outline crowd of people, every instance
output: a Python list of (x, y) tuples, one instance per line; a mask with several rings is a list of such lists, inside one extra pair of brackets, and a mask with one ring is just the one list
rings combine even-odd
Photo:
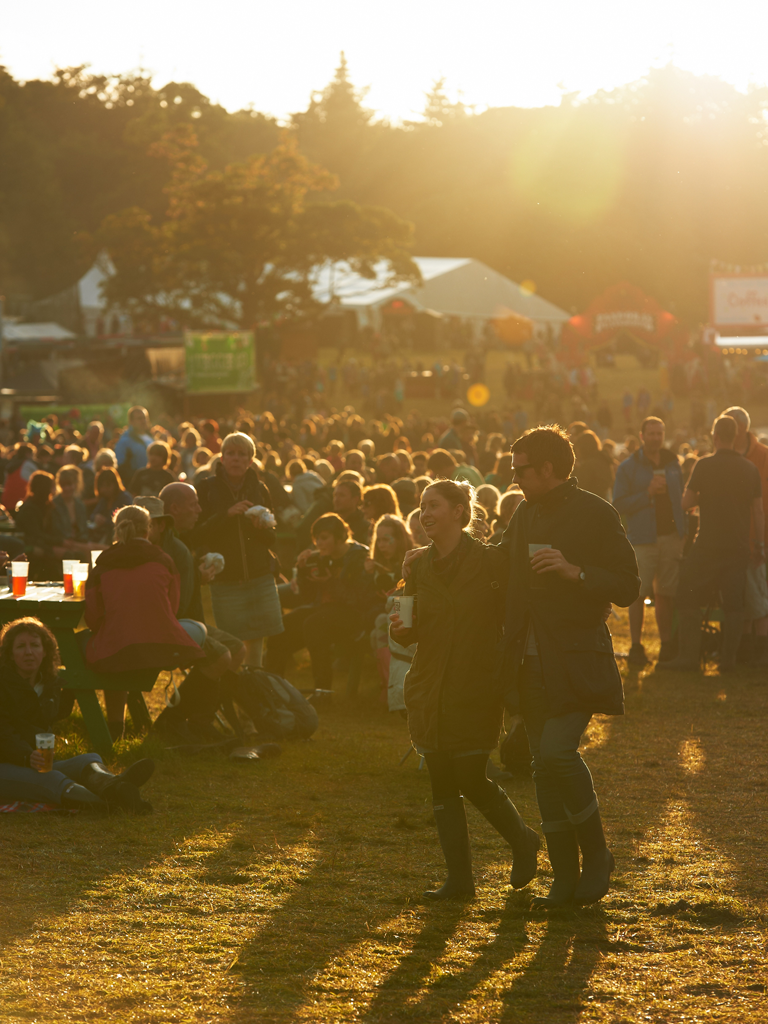
[[(606, 893), (613, 868), (589, 772), (577, 749), (593, 713), (622, 714), (622, 689), (606, 622), (612, 604), (629, 608), (632, 665), (649, 661), (642, 637), (646, 600), (652, 598), (659, 632), (658, 670), (699, 670), (703, 616), (721, 610), (719, 671), (731, 671), (741, 663), (768, 664), (768, 597), (764, 553), (768, 448), (751, 431), (747, 410), (729, 407), (712, 424), (712, 454), (679, 433), (667, 441), (662, 417), (646, 415), (638, 434), (617, 445), (585, 421), (529, 430), (518, 420), (488, 412), (478, 420), (457, 403), (446, 420), (390, 416), (367, 422), (352, 409), (293, 422), (266, 411), (218, 422), (150, 423), (146, 408), (131, 408), (126, 429), (108, 438), (97, 421), (80, 433), (51, 421), (7, 447), (2, 467), (6, 559), (28, 559), (31, 580), (61, 580), (62, 559), (99, 552), (86, 586), (85, 629), (79, 633), (87, 666), (100, 673), (184, 668), (187, 676), (153, 727), (176, 746), (222, 739), (214, 718), (251, 672), (290, 677), (295, 653), (306, 649), (311, 669), (310, 701), (333, 692), (339, 670), (368, 649), (374, 656), (383, 704), (408, 716), (413, 744), (427, 763), (449, 880), (426, 895), (432, 900), (474, 893), (463, 795), (468, 797), (513, 849), (512, 886), (525, 886), (535, 874), (539, 840), (488, 772), (505, 713), (522, 716), (531, 752), (543, 830), (556, 880), (543, 906), (595, 902)], [(72, 710), (57, 682), (58, 653), (52, 633), (34, 619), (7, 624), (0, 638), (0, 798), (143, 812), (150, 808), (138, 791), (153, 772), (149, 761), (113, 777), (93, 753), (58, 764), (43, 774), (33, 737)], [(127, 693), (115, 687), (103, 692), (112, 736), (123, 736)], [(406, 598), (414, 598), (413, 619), (400, 618)], [(215, 627), (203, 609), (208, 586)]]

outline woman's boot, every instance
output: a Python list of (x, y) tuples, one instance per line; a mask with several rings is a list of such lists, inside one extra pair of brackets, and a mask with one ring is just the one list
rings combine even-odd
[(532, 902), (532, 908), (548, 909), (563, 906), (573, 902), (580, 877), (579, 846), (576, 831), (569, 821), (542, 823), (550, 862), (554, 876), (553, 882), (546, 897), (535, 897)]
[(585, 905), (597, 902), (607, 894), (610, 886), (610, 876), (615, 868), (615, 860), (606, 843), (596, 799), (580, 814), (568, 817), (575, 826), (582, 857), (581, 878), (574, 894), (574, 902)]
[(72, 782), (63, 792), (61, 798), (61, 805), (68, 809), (74, 809), (103, 814), (108, 814), (110, 809), (109, 804), (91, 791), (78, 783)]
[(438, 889), (424, 892), (424, 897), (429, 900), (436, 901), (454, 898), (474, 898), (475, 892), (471, 861), (471, 852), (463, 797), (448, 798), (441, 804), (432, 805), (440, 841), (448, 871), (446, 882)]
[(489, 822), (509, 844), (513, 852), (513, 865), (510, 877), (510, 883), (515, 889), (525, 887), (535, 876), (537, 868), (537, 855), (540, 845), (538, 834), (526, 825), (515, 806), (504, 791), (497, 787), (498, 793), (497, 797), (489, 807), (477, 807)]
[(114, 776), (100, 762), (92, 762), (83, 773), (83, 785), (91, 792), (111, 805), (136, 814), (149, 814), (153, 810), (151, 804), (142, 798), (139, 791), (140, 787), (146, 783), (154, 772), (154, 762), (148, 758), (137, 761), (118, 776)]

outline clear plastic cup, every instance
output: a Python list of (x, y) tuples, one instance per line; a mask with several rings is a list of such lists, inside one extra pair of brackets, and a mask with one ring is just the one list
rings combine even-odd
[(404, 627), (408, 628), (412, 628), (413, 624), (413, 616), (414, 596), (396, 595), (393, 602), (393, 612), (398, 614)]
[(25, 596), (29, 569), (29, 562), (15, 561), (12, 564), (12, 578), (13, 594), (16, 598)]
[(73, 596), (78, 599), (84, 600), (85, 596), (85, 584), (88, 577), (89, 567), (87, 563), (78, 562), (73, 565)]
[(97, 550), (91, 552), (91, 567), (95, 567), (97, 559), (102, 552)]
[(63, 583), (65, 595), (73, 595), (73, 578), (72, 580), (73, 568), (75, 565), (79, 564), (77, 560), (63, 560), (62, 563)]
[[(530, 588), (536, 590), (545, 590), (545, 578), (540, 575), (531, 568), (531, 575)], [(528, 543), (528, 555), (530, 560), (536, 552), (545, 549), (550, 549), (553, 545), (546, 543)]]
[(36, 735), (36, 748), (44, 754), (45, 758), (45, 766), (38, 770), (42, 772), (48, 772), (52, 770), (54, 760), (55, 748), (55, 734), (49, 733), (40, 733)]

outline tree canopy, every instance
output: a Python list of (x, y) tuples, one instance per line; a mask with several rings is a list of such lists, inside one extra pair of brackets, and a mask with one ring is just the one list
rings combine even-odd
[[(375, 117), (342, 60), (334, 78), (283, 131), (273, 119), (250, 109), (229, 114), (188, 84), (171, 83), (157, 89), (145, 75), (98, 77), (81, 68), (58, 71), (52, 81), (20, 83), (0, 70), (0, 288), (20, 310), (25, 299), (46, 296), (74, 282), (98, 252), (102, 222), (127, 234), (136, 246), (149, 245), (151, 231), (170, 232), (180, 245), (193, 224), (208, 231), (219, 216), (226, 219), (232, 188), (243, 188), (252, 225), (280, 151), (300, 174), (316, 175), (302, 194), (303, 224), (313, 237), (298, 262), (335, 245), (343, 253), (360, 232), (390, 232), (394, 249), (405, 252), (406, 241), (394, 228), (402, 219), (413, 224), (418, 255), (475, 257), (516, 280), (534, 280), (539, 293), (567, 309), (578, 310), (618, 278), (631, 280), (680, 317), (695, 323), (707, 317), (707, 271), (712, 258), (743, 265), (768, 262), (768, 89), (740, 93), (721, 81), (665, 67), (638, 82), (584, 99), (565, 95), (559, 107), (491, 109), (478, 113), (450, 101), (445, 82), (436, 82), (426, 99), (423, 119), (396, 126)], [(158, 159), (156, 146), (182, 127), (198, 139), (186, 168), (201, 160), (199, 176), (183, 185), (177, 160)], [(169, 203), (180, 202), (185, 189), (205, 195), (206, 213), (169, 216)], [(255, 309), (276, 301), (278, 282), (265, 279)], [(161, 267), (170, 293), (175, 288), (171, 265)], [(222, 253), (216, 255), (218, 282), (226, 277)], [(211, 304), (200, 296), (196, 311), (207, 317)], [(186, 257), (193, 268), (201, 253), (193, 245)], [(264, 232), (251, 248), (266, 253)], [(297, 285), (288, 304), (304, 302)], [(242, 278), (236, 294), (245, 302)]]

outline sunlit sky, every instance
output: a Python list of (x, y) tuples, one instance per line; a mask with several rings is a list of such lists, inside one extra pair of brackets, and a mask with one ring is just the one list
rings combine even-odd
[(423, 109), (423, 96), (435, 79), (445, 75), (450, 96), (478, 106), (558, 104), (562, 89), (587, 94), (640, 78), (650, 67), (671, 63), (696, 73), (717, 75), (745, 91), (751, 83), (768, 84), (768, 4), (757, 0), (483, 0), (219, 0), (134, 0), (129, 4), (110, 4), (102, 0), (30, 0), (0, 0), (0, 62), (20, 80), (49, 77), (54, 67), (90, 64), (95, 72), (112, 73), (146, 67), (159, 87), (171, 80), (192, 82), (205, 94), (232, 110), (248, 106), (281, 117), (306, 107), (310, 93), (328, 83), (344, 49), (355, 85), (370, 88), (366, 104), (394, 121), (412, 118)]

